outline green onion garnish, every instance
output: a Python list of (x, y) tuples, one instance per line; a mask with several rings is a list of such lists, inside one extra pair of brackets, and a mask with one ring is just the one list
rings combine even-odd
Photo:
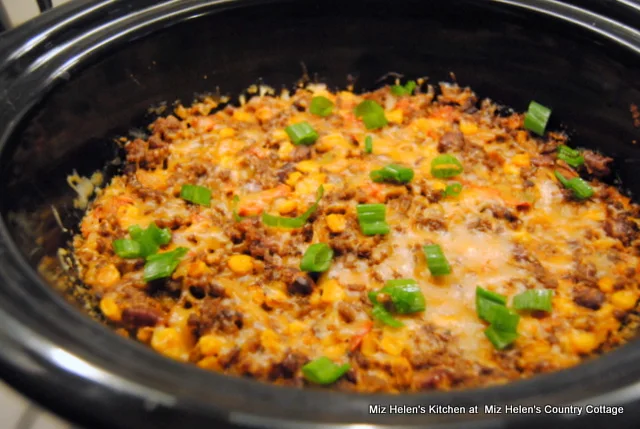
[(372, 135), (371, 137), (370, 135), (365, 138), (365, 153), (371, 154), (373, 150), (373, 142)]
[(459, 182), (454, 182), (453, 184), (447, 185), (443, 193), (445, 197), (456, 197), (461, 193), (462, 189), (462, 184), (458, 183)]
[(529, 130), (541, 136), (544, 135), (545, 129), (547, 125), (552, 110), (534, 101), (531, 101), (524, 119), (524, 127)]
[(159, 250), (160, 246), (168, 244), (171, 240), (171, 231), (167, 228), (159, 229), (155, 223), (151, 223), (146, 229), (142, 229), (139, 225), (130, 226), (129, 233), (134, 241), (138, 242), (140, 246), (140, 252), (139, 256), (144, 257), (155, 254)]
[(149, 281), (169, 277), (176, 269), (180, 261), (187, 253), (188, 249), (180, 246), (172, 251), (152, 255), (147, 258), (144, 268), (144, 280)]
[(502, 305), (506, 305), (507, 298), (503, 295), (482, 288), (478, 286), (476, 289), (476, 303), (480, 299), (488, 300)]
[(356, 208), (358, 220), (363, 234), (368, 235), (387, 234), (390, 230), (389, 226), (386, 222), (386, 206), (383, 204), (359, 204)]
[(140, 243), (134, 240), (128, 239), (119, 239), (113, 241), (112, 245), (113, 249), (117, 256), (124, 258), (136, 258), (141, 256), (141, 248)]
[(404, 86), (400, 85), (395, 85), (391, 86), (391, 93), (398, 96), (411, 95), (417, 86), (417, 83), (412, 80), (407, 82)]
[(553, 172), (557, 178), (562, 184), (566, 188), (571, 190), (573, 194), (577, 199), (582, 200), (587, 199), (594, 195), (594, 191), (590, 185), (581, 178), (577, 177), (571, 179), (567, 179), (557, 170)]
[(518, 310), (537, 310), (549, 312), (552, 311), (552, 303), (553, 291), (546, 289), (531, 289), (514, 296), (513, 301), (513, 307)]
[(579, 151), (564, 145), (560, 145), (557, 149), (557, 158), (562, 160), (574, 168), (577, 168), (584, 164), (584, 158)]
[(325, 117), (329, 116), (333, 112), (334, 103), (329, 99), (323, 96), (317, 96), (312, 98), (310, 105), (309, 111), (313, 114), (318, 116)]
[(319, 137), (317, 132), (306, 122), (302, 122), (295, 124), (291, 125), (285, 128), (285, 132), (287, 133), (293, 144), (298, 145), (310, 145), (314, 143)]
[(407, 314), (424, 311), (426, 307), (425, 298), (420, 288), (414, 279), (397, 279), (393, 280), (388, 280), (383, 288), (375, 294), (382, 293), (389, 295), (396, 313), (403, 314)]
[(317, 384), (327, 385), (335, 382), (347, 372), (350, 368), (350, 364), (346, 363), (342, 365), (337, 365), (328, 358), (323, 356), (305, 364), (302, 368), (302, 373), (307, 380)]
[(435, 244), (433, 245), (427, 245), (423, 247), (424, 254), (425, 254), (427, 263), (430, 273), (434, 276), (440, 276), (450, 274), (451, 270), (450, 266), (439, 245)]
[(210, 207), (211, 195), (211, 190), (205, 187), (200, 186), (196, 185), (186, 184), (182, 186), (180, 196), (184, 199), (195, 204), (198, 204), (206, 207)]
[[(372, 315), (375, 319), (389, 326), (397, 328), (403, 327), (404, 325), (402, 322), (394, 318), (389, 311), (387, 311), (385, 307), (381, 304), (377, 302), (373, 302)], [(372, 299), (370, 294), (369, 296), (371, 300)]]
[(519, 322), (520, 316), (516, 314), (506, 307), (506, 296), (477, 287), (476, 290), (476, 310), (479, 317), (483, 320), (490, 323), (490, 326), (485, 330), (485, 334), (497, 349), (503, 349), (517, 339), (517, 327)]
[(371, 171), (370, 178), (375, 182), (381, 182), (406, 183), (410, 182), (414, 178), (414, 173), (413, 169), (405, 167), (395, 164), (390, 164), (380, 169)]
[(458, 159), (451, 155), (446, 154), (442, 154), (433, 159), (431, 163), (431, 173), (434, 177), (439, 178), (450, 178), (460, 174), (464, 170), (462, 165)]
[(387, 325), (398, 328), (405, 325), (393, 317), (389, 311), (377, 299), (378, 294), (383, 293), (389, 296), (393, 305), (394, 311), (401, 314), (407, 314), (424, 311), (426, 307), (425, 298), (414, 279), (399, 279), (387, 281), (384, 287), (378, 291), (372, 291), (367, 294), (373, 305), (372, 313), (373, 317)]
[(324, 193), (324, 188), (321, 184), (316, 193), (316, 200), (302, 215), (293, 218), (281, 217), (272, 215), (265, 213), (262, 214), (262, 222), (268, 226), (286, 228), (299, 228), (305, 225), (310, 216), (317, 210), (318, 204)]
[(496, 349), (501, 350), (505, 348), (514, 342), (517, 338), (518, 334), (514, 332), (510, 332), (502, 331), (498, 329), (492, 325), (488, 327), (484, 332), (486, 336), (494, 346)]
[(387, 125), (388, 122), (385, 116), (383, 107), (374, 101), (370, 100), (364, 100), (354, 108), (355, 117), (362, 119), (367, 129), (370, 130), (381, 128)]
[(334, 252), (326, 243), (317, 243), (309, 246), (303, 256), (301, 261), (300, 268), (302, 271), (313, 272), (323, 272), (329, 269)]

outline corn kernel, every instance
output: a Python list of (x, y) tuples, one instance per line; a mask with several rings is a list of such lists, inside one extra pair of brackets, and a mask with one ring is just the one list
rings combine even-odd
[(395, 336), (391, 334), (391, 335), (385, 332), (381, 341), (380, 342), (380, 348), (387, 353), (393, 356), (398, 356), (402, 353), (403, 349), (403, 343), (402, 339)]
[(160, 327), (155, 330), (151, 340), (151, 344), (152, 348), (160, 353), (177, 360), (186, 361), (188, 358), (188, 352), (184, 346), (180, 333), (174, 328), (170, 328)]
[(263, 347), (268, 351), (272, 353), (276, 353), (280, 351), (281, 347), (281, 341), (279, 337), (273, 330), (269, 329), (265, 329), (260, 335), (260, 340)]
[(580, 331), (578, 332), (574, 332), (571, 337), (571, 344), (575, 352), (582, 354), (587, 354), (593, 351), (598, 345), (597, 340), (594, 334), (587, 332)]
[(250, 273), (253, 269), (254, 265), (253, 260), (250, 256), (246, 255), (234, 255), (229, 258), (228, 263), (229, 268), (236, 274), (244, 275)]
[(613, 291), (614, 280), (612, 278), (608, 277), (602, 277), (602, 278), (598, 280), (598, 285), (601, 291), (605, 293), (608, 293)]
[(288, 140), (288, 136), (284, 129), (278, 129), (274, 131), (273, 132), (273, 139), (277, 141), (284, 140)]
[(476, 124), (472, 122), (468, 121), (461, 121), (459, 127), (460, 130), (463, 134), (468, 135), (476, 133), (478, 130), (478, 128)]
[(344, 291), (340, 285), (335, 279), (330, 279), (324, 282), (321, 282), (320, 286), (323, 291), (321, 298), (321, 302), (327, 303), (331, 303), (340, 301), (344, 299), (345, 295)]
[(431, 118), (420, 118), (415, 120), (412, 124), (413, 126), (421, 131), (425, 132), (425, 133), (436, 129), (441, 128), (447, 125), (447, 121), (441, 119)]
[(613, 305), (623, 310), (630, 310), (634, 308), (636, 304), (637, 300), (637, 295), (632, 291), (628, 291), (624, 290), (620, 291), (614, 293), (611, 297), (611, 301)]
[(143, 343), (148, 344), (150, 341), (152, 337), (154, 331), (153, 327), (146, 326), (148, 327), (143, 327), (139, 329), (138, 330), (136, 336), (138, 340), (139, 341)]
[(436, 181), (431, 184), (431, 185), (434, 190), (445, 190), (447, 186), (446, 183), (438, 181)]
[(329, 214), (326, 219), (327, 225), (330, 231), (334, 233), (339, 233), (345, 230), (346, 226), (346, 220), (344, 216), (339, 214)]
[(273, 110), (267, 107), (262, 107), (256, 111), (256, 117), (260, 120), (264, 122), (268, 121), (274, 117), (274, 113)]
[(243, 110), (238, 109), (234, 111), (233, 115), (233, 119), (245, 122), (256, 122), (256, 120), (254, 116)]
[(295, 171), (297, 172), (292, 172), (288, 177), (286, 181), (286, 184), (290, 186), (295, 187), (296, 183), (302, 178), (302, 173)]
[(506, 174), (515, 175), (519, 175), (520, 173), (520, 168), (512, 164), (508, 163), (506, 163), (503, 168), (504, 173)]
[(377, 351), (377, 340), (372, 333), (367, 333), (363, 338), (360, 346), (360, 350), (362, 354), (369, 357), (374, 355)]
[(234, 136), (235, 136), (236, 132), (233, 128), (227, 127), (225, 127), (220, 131), (219, 136), (221, 138), (230, 138)]
[(334, 361), (338, 361), (342, 359), (346, 352), (346, 348), (344, 344), (336, 344), (331, 346), (325, 347), (323, 355)]
[(108, 288), (113, 287), (120, 279), (120, 273), (114, 264), (109, 264), (101, 267), (97, 270), (95, 282), (97, 286)]
[(293, 212), (297, 209), (298, 203), (294, 200), (285, 200), (280, 203), (279, 204), (277, 209), (280, 214), (288, 214)]
[(217, 371), (222, 371), (222, 366), (220, 365), (218, 357), (214, 356), (208, 356), (198, 361), (197, 365), (201, 368)]
[(511, 162), (515, 165), (521, 167), (528, 167), (530, 164), (530, 158), (529, 154), (517, 154), (519, 155), (515, 155), (511, 158)]
[(309, 173), (318, 170), (319, 166), (317, 162), (312, 160), (305, 160), (297, 163), (295, 167), (297, 170), (302, 172)]
[(109, 297), (105, 297), (99, 302), (100, 309), (105, 316), (109, 319), (113, 321), (121, 321), (122, 311), (113, 299)]
[(395, 109), (385, 113), (385, 115), (388, 121), (393, 123), (402, 124), (403, 120), (403, 111), (400, 109)]
[(338, 133), (333, 133), (319, 138), (315, 145), (315, 150), (321, 153), (330, 151), (332, 149), (338, 146), (340, 147), (349, 148), (349, 144), (342, 135)]
[(200, 338), (198, 342), (198, 346), (202, 354), (206, 356), (211, 356), (217, 354), (221, 348), (225, 346), (225, 341), (218, 336), (214, 335), (205, 335)]
[(293, 336), (297, 336), (306, 331), (307, 329), (307, 325), (302, 322), (295, 320), (288, 325), (288, 329), (289, 335)]
[(203, 261), (199, 260), (196, 261), (188, 265), (188, 273), (190, 277), (194, 277), (194, 278), (202, 276), (204, 274), (209, 271), (208, 267), (207, 266)]

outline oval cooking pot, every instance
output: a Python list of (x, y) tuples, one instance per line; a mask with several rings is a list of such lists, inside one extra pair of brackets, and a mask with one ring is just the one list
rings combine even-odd
[[(0, 37), (0, 342), (0, 375), (13, 386), (61, 415), (90, 428), (210, 428), (230, 425), (281, 428), (349, 427), (354, 428), (397, 427), (472, 428), (561, 426), (578, 427), (605, 422), (616, 427), (637, 427), (640, 386), (640, 345), (637, 341), (574, 368), (502, 386), (461, 391), (392, 395), (357, 395), (317, 388), (294, 389), (213, 373), (171, 361), (134, 342), (122, 338), (84, 315), (48, 285), (34, 270), (41, 256), (54, 254), (71, 236), (59, 228), (51, 208), (55, 206), (63, 224), (71, 229), (79, 221), (65, 177), (75, 169), (83, 176), (100, 169), (112, 175), (108, 162), (120, 154), (111, 138), (150, 122), (147, 107), (179, 99), (188, 102), (206, 91), (236, 94), (259, 79), (275, 87), (292, 86), (307, 69), (311, 77), (336, 88), (355, 82), (356, 90), (374, 89), (382, 75), (393, 70), (412, 78), (428, 75), (432, 82), (455, 79), (481, 95), (523, 111), (532, 98), (554, 108), (552, 128), (566, 128), (577, 145), (599, 149), (615, 158), (620, 180), (629, 192), (640, 192), (640, 179), (637, 175), (640, 147), (633, 144), (639, 133), (631, 121), (630, 104), (640, 102), (640, 33), (632, 28), (640, 22), (636, 3), (579, 1), (577, 6), (542, 0), (351, 1), (117, 0), (76, 0)], [(526, 415), (484, 413), (484, 404), (618, 404), (627, 407), (621, 416)], [(479, 406), (479, 414), (369, 414), (369, 405), (422, 405)]]

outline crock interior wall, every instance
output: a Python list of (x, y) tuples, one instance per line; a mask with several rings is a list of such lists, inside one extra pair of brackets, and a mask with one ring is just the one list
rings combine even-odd
[(106, 163), (122, 153), (112, 139), (134, 128), (142, 129), (154, 116), (145, 113), (148, 107), (177, 100), (190, 103), (197, 94), (219, 91), (234, 96), (259, 79), (275, 88), (290, 87), (302, 76), (302, 62), (312, 78), (335, 88), (345, 88), (349, 76), (356, 78), (356, 90), (376, 88), (379, 78), (389, 71), (400, 72), (411, 78), (428, 75), (430, 83), (451, 79), (452, 71), (460, 85), (470, 85), (482, 98), (488, 97), (522, 111), (532, 98), (553, 108), (552, 128), (565, 127), (572, 135), (574, 145), (596, 148), (616, 157), (616, 169), (625, 187), (636, 193), (640, 190), (640, 181), (634, 178), (639, 149), (631, 143), (640, 133), (633, 127), (629, 106), (640, 101), (638, 57), (582, 30), (523, 10), (506, 11), (495, 5), (464, 1), (440, 2), (407, 2), (406, 8), (395, 2), (337, 2), (271, 4), (201, 16), (105, 51), (90, 64), (82, 64), (69, 74), (69, 80), (57, 86), (25, 120), (1, 158), (2, 211), (21, 250), (35, 265), (43, 254), (51, 254), (69, 239), (57, 226), (50, 207), (56, 206), (66, 226), (76, 226), (80, 214), (72, 208), (73, 191), (66, 185), (66, 176), (76, 169), (82, 176), (105, 167)]

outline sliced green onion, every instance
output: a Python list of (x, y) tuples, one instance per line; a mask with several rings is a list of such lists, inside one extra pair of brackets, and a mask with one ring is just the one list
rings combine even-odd
[(385, 116), (383, 107), (374, 101), (370, 100), (364, 100), (354, 108), (355, 116), (363, 121), (367, 129), (371, 130), (381, 128), (387, 125), (388, 122)]
[(378, 235), (385, 235), (389, 233), (390, 229), (389, 225), (385, 222), (374, 222), (372, 223), (360, 224), (362, 233), (367, 236)]
[(148, 257), (145, 263), (143, 277), (146, 282), (171, 276), (177, 267), (180, 261), (187, 253), (189, 249), (182, 247), (180, 247), (168, 252), (155, 254)]
[(365, 138), (365, 153), (369, 153), (368, 154), (372, 153), (373, 149), (373, 140), (371, 136), (370, 135)]
[(413, 81), (408, 81), (404, 86), (400, 85), (395, 85), (391, 86), (391, 93), (398, 96), (411, 95), (417, 86), (416, 82), (412, 80)]
[(560, 145), (557, 149), (557, 158), (562, 160), (572, 167), (577, 168), (584, 164), (584, 158), (579, 151), (564, 145)]
[(546, 289), (531, 289), (517, 295), (513, 298), (513, 307), (518, 310), (536, 310), (549, 312), (552, 311), (552, 303), (553, 291)]
[(519, 335), (515, 332), (511, 332), (501, 331), (492, 325), (488, 327), (484, 332), (486, 336), (494, 346), (496, 349), (501, 350), (505, 348), (514, 342), (515, 342)]
[(395, 164), (390, 164), (380, 169), (371, 171), (370, 178), (375, 182), (381, 182), (406, 183), (410, 182), (414, 178), (414, 173), (413, 169), (405, 167)]
[(453, 184), (447, 185), (444, 191), (444, 196), (447, 197), (451, 196), (452, 197), (456, 197), (461, 193), (462, 189), (462, 184), (458, 183), (459, 182), (454, 182)]
[(402, 322), (394, 318), (389, 311), (385, 308), (383, 304), (379, 303), (376, 298), (377, 292), (373, 291), (368, 293), (368, 296), (373, 305), (372, 312), (372, 316), (377, 320), (389, 326), (397, 328), (403, 327), (404, 325)]
[(564, 187), (571, 190), (573, 194), (577, 199), (582, 200), (587, 199), (594, 195), (595, 192), (591, 186), (581, 178), (577, 177), (570, 179), (566, 179), (557, 169), (554, 173), (558, 180), (562, 183)]
[(334, 253), (330, 246), (324, 243), (316, 243), (308, 247), (301, 260), (300, 268), (302, 271), (313, 272), (323, 272), (329, 269)]
[(435, 244), (433, 245), (427, 245), (423, 247), (424, 254), (425, 254), (427, 263), (430, 273), (434, 276), (440, 276), (450, 274), (451, 270), (450, 266), (439, 245)]
[(136, 258), (141, 256), (141, 246), (137, 241), (129, 239), (119, 239), (113, 241), (112, 245), (113, 249), (117, 256), (124, 258)]
[(350, 368), (350, 364), (346, 363), (342, 365), (337, 365), (328, 358), (323, 356), (305, 364), (302, 368), (302, 373), (307, 380), (317, 384), (327, 385), (335, 382), (347, 372)]
[(446, 154), (442, 154), (433, 159), (431, 163), (431, 173), (434, 177), (439, 178), (450, 178), (458, 175), (464, 171), (463, 167), (459, 160), (455, 157), (451, 155)]
[(390, 231), (390, 227), (386, 222), (386, 206), (383, 204), (359, 204), (356, 208), (358, 220), (363, 234), (368, 235), (386, 234)]
[(180, 194), (181, 198), (193, 203), (208, 207), (210, 206), (211, 196), (211, 190), (205, 187), (200, 186), (196, 185), (186, 184), (182, 186)]
[(481, 299), (489, 300), (502, 305), (506, 305), (507, 298), (503, 295), (484, 289), (477, 285), (476, 292), (476, 300)]
[(424, 311), (426, 307), (426, 304), (424, 296), (420, 288), (414, 279), (397, 279), (393, 280), (388, 280), (383, 288), (376, 293), (383, 293), (389, 295), (393, 304), (395, 311), (400, 314), (407, 314)]
[(311, 145), (317, 140), (319, 136), (317, 132), (313, 129), (309, 123), (305, 122), (301, 122), (296, 124), (291, 125), (285, 128), (285, 131), (291, 140), (293, 144), (298, 145)]
[(358, 204), (356, 207), (357, 216), (359, 221), (367, 223), (380, 221), (384, 221), (386, 216), (386, 206), (383, 204)]
[(299, 228), (305, 225), (310, 216), (317, 210), (318, 204), (324, 193), (324, 188), (321, 184), (316, 193), (316, 200), (303, 214), (297, 217), (291, 218), (277, 216), (264, 213), (262, 215), (262, 221), (265, 225), (273, 227), (290, 228)]
[(329, 116), (333, 112), (334, 103), (329, 99), (323, 96), (317, 96), (312, 98), (310, 105), (309, 111), (313, 114), (318, 116), (325, 117)]
[(146, 229), (142, 229), (139, 225), (134, 225), (129, 228), (129, 232), (133, 240), (139, 243), (140, 247), (140, 257), (147, 257), (154, 254), (159, 250), (160, 246), (168, 244), (171, 240), (171, 231), (167, 228), (159, 229), (155, 223), (151, 223)]
[(552, 110), (534, 101), (531, 101), (524, 119), (524, 127), (529, 130), (541, 136), (543, 136)]

